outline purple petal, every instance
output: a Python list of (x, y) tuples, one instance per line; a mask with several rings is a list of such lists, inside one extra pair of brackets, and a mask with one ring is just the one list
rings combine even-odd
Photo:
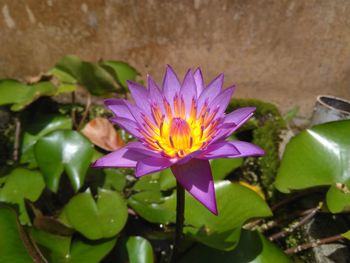
[(130, 168), (136, 167), (137, 161), (141, 159), (145, 158), (145, 155), (138, 152), (136, 152), (128, 148), (128, 144), (126, 146), (111, 153), (110, 153), (95, 161), (92, 167), (97, 168), (119, 167)]
[(224, 79), (224, 75), (222, 74), (221, 74), (216, 78), (205, 88), (201, 94), (198, 99), (198, 105), (197, 103), (198, 109), (198, 113), (199, 113), (206, 102), (208, 103), (208, 105), (220, 94), (222, 87)]
[(165, 97), (172, 106), (173, 102), (173, 99), (175, 95), (175, 94), (179, 93), (181, 86), (179, 81), (175, 73), (171, 67), (171, 66), (168, 65), (166, 71), (163, 82), (163, 93)]
[(244, 107), (236, 110), (226, 115), (224, 118), (223, 124), (213, 140), (213, 142), (223, 139), (227, 138), (229, 136), (240, 127), (250, 118), (252, 117), (255, 110), (255, 108), (253, 107)]
[(240, 108), (230, 113), (225, 116), (224, 123), (234, 123), (236, 127), (237, 126), (239, 127), (243, 124), (252, 116), (256, 108), (254, 107), (242, 107), (244, 108)]
[(110, 119), (110, 121), (116, 124), (125, 130), (130, 134), (138, 138), (142, 138), (144, 137), (139, 131), (140, 129), (136, 122), (126, 118), (118, 117), (114, 117)]
[(131, 103), (126, 102), (126, 104), (128, 107), (131, 113), (135, 119), (136, 123), (137, 123), (139, 128), (144, 131), (144, 132), (149, 134), (149, 133), (145, 127), (147, 125), (145, 119), (143, 118), (146, 118), (155, 126), (152, 116), (149, 116), (146, 112), (141, 110), (138, 106), (130, 104)]
[(161, 111), (164, 112), (164, 108), (163, 97), (160, 90), (158, 86), (150, 76), (148, 76), (148, 81), (149, 99), (152, 104), (156, 104), (159, 108), (160, 106)]
[(218, 214), (216, 202), (214, 184), (209, 163), (210, 162), (206, 160), (193, 159), (185, 164), (179, 165), (174, 165), (170, 168), (178, 181), (187, 191), (207, 208), (214, 214), (216, 215)]
[(239, 155), (240, 153), (238, 149), (232, 144), (228, 141), (221, 141), (209, 145), (203, 152), (201, 155), (196, 158), (205, 159), (210, 159), (225, 158)]
[(192, 70), (188, 70), (183, 82), (180, 93), (184, 100), (185, 104), (186, 113), (189, 114), (191, 110), (192, 100), (197, 98), (196, 89), (196, 85), (193, 77)]
[(231, 99), (233, 93), (235, 89), (235, 86), (233, 86), (226, 89), (217, 96), (212, 102), (209, 106), (211, 112), (217, 111), (215, 112), (217, 112), (213, 121), (223, 115)]
[(237, 148), (240, 153), (239, 155), (233, 155), (232, 157), (236, 158), (237, 157), (259, 156), (261, 156), (265, 154), (265, 151), (261, 148), (256, 145), (247, 142), (241, 141), (228, 141), (230, 144)]
[(147, 112), (149, 115), (150, 113), (150, 105), (148, 99), (148, 91), (146, 88), (139, 84), (135, 82), (131, 81), (127, 81), (129, 89), (134, 100), (136, 105), (145, 112)]
[(125, 100), (121, 99), (106, 99), (105, 101), (104, 99), (104, 104), (118, 117), (126, 118), (129, 119), (134, 120), (134, 118), (130, 112), (125, 102)]
[(205, 86), (201, 70), (199, 67), (194, 73), (194, 78), (196, 85), (197, 93), (197, 97), (199, 97), (204, 89)]
[(144, 175), (157, 172), (165, 169), (169, 167), (173, 164), (168, 158), (161, 158), (163, 157), (157, 158), (153, 157), (149, 157), (138, 161), (136, 167), (135, 177), (140, 177)]
[(128, 142), (128, 148), (136, 152), (139, 152), (145, 155), (152, 157), (159, 158), (160, 154), (159, 152), (156, 152), (150, 149), (141, 142), (138, 141)]

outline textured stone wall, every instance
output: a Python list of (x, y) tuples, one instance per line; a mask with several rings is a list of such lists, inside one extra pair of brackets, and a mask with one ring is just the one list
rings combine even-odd
[(180, 74), (184, 74), (187, 68), (201, 66), (208, 81), (221, 71), (226, 74), (226, 86), (234, 82), (238, 87), (236, 97), (253, 97), (277, 103), (284, 112), (296, 105), (301, 106), (301, 115), (308, 116), (318, 94), (326, 93), (350, 99), (350, 1), (346, 0), (260, 0), (193, 0), (170, 1), (154, 0), (140, 1), (112, 0), (0, 0), (0, 78), (7, 77), (17, 78), (36, 74), (49, 68), (64, 54), (76, 54), (87, 60), (96, 60), (100, 58), (126, 60), (140, 70), (143, 75), (150, 74), (160, 81), (166, 63), (171, 64)]

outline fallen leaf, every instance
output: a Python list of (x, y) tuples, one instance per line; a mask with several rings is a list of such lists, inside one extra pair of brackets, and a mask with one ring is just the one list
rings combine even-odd
[(108, 119), (99, 117), (94, 119), (87, 123), (82, 132), (92, 143), (105, 150), (110, 151), (114, 151), (120, 148), (125, 145), (124, 141), (122, 139)]

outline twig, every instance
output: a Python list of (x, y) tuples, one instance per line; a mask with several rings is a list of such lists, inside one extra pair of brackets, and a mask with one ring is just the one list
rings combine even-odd
[(19, 145), (20, 139), (21, 127), (21, 123), (17, 117), (15, 120), (15, 138), (14, 145), (13, 158), (14, 162), (17, 162), (19, 158)]
[(86, 119), (89, 112), (89, 111), (91, 104), (91, 96), (89, 92), (87, 95), (87, 99), (84, 113), (83, 114), (82, 118), (78, 126), (78, 129), (76, 130), (80, 130)]
[(337, 235), (320, 239), (307, 243), (302, 244), (295, 247), (289, 248), (284, 251), (287, 254), (294, 254), (310, 248), (313, 248), (324, 244), (331, 243), (344, 239), (345, 238), (341, 235), (339, 234)]
[(315, 208), (313, 209), (297, 223), (293, 224), (289, 227), (286, 228), (279, 232), (274, 234), (269, 237), (269, 240), (272, 241), (279, 239), (286, 236), (291, 233), (297, 228), (303, 225), (309, 221), (320, 209), (321, 208), (321, 204)]
[[(311, 194), (317, 192), (321, 191), (320, 190), (319, 188), (312, 188), (314, 189), (309, 189), (305, 191), (301, 192), (283, 200), (275, 204), (271, 207), (271, 209), (273, 212), (282, 207), (306, 195)], [(256, 220), (246, 224), (245, 229), (250, 229), (248, 230), (256, 229), (258, 225), (259, 225), (265, 220), (261, 219), (258, 219)]]
[(288, 198), (284, 199), (281, 201), (273, 205), (271, 208), (272, 211), (275, 211), (281, 207), (282, 207), (292, 202), (297, 199), (306, 195), (311, 194), (317, 192), (321, 191), (320, 190), (319, 188), (312, 188), (294, 195)]
[(310, 213), (315, 209), (313, 208), (302, 211), (296, 211), (290, 214), (284, 215), (277, 219), (268, 221), (265, 223), (258, 226), (255, 226), (248, 229), (253, 230), (258, 230), (261, 232), (263, 232), (271, 229), (278, 226), (283, 222), (286, 221), (290, 221), (296, 218), (297, 217), (308, 215)]

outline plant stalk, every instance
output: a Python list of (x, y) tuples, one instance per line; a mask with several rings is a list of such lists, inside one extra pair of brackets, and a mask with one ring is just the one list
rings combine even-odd
[(177, 183), (176, 189), (177, 193), (177, 197), (176, 216), (176, 228), (175, 233), (174, 244), (171, 263), (172, 262), (176, 262), (176, 260), (179, 254), (179, 248), (182, 240), (183, 234), (184, 219), (185, 199), (185, 193), (184, 189), (181, 184), (178, 181)]

